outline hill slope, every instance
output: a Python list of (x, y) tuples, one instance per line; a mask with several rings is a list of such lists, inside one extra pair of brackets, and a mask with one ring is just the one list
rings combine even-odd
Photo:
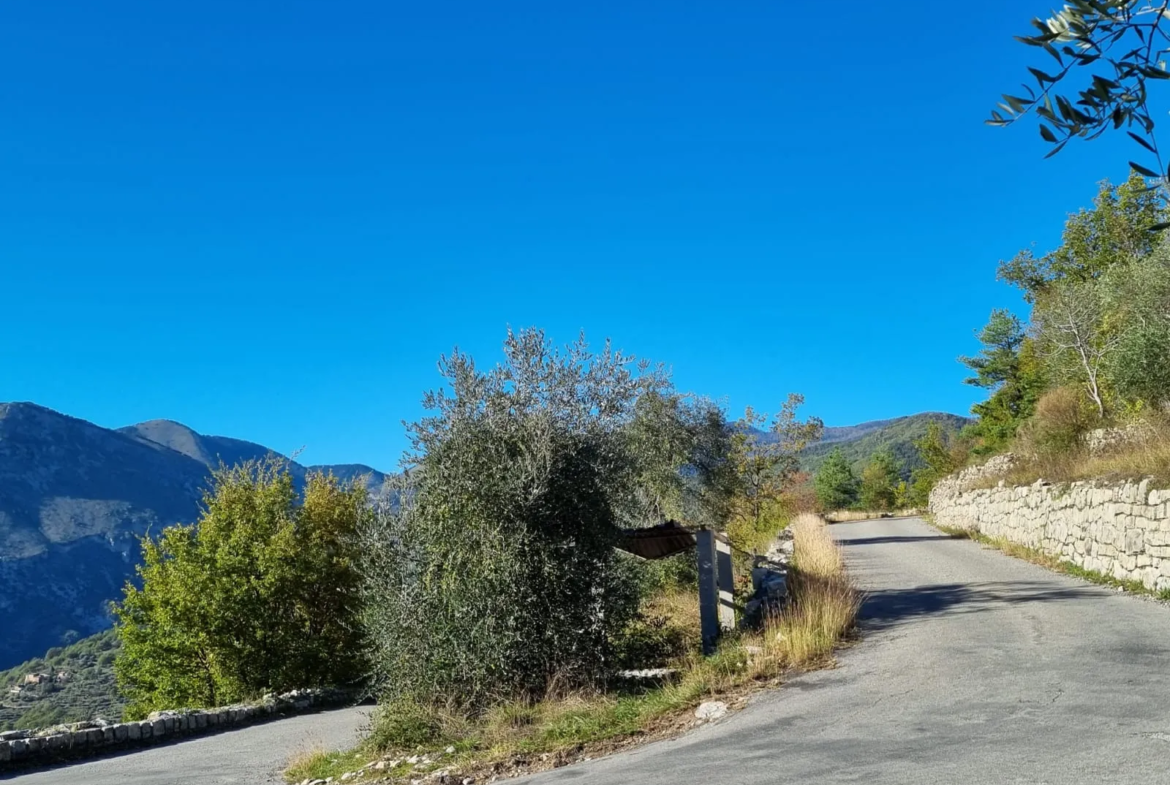
[[(204, 436), (178, 423), (159, 420), (113, 431), (30, 403), (2, 403), (0, 411), (0, 669), (110, 626), (105, 604), (120, 596), (124, 583), (133, 576), (142, 534), (174, 524), (195, 521), (212, 466), (271, 455), (269, 448), (242, 440)], [(349, 480), (368, 473), (371, 492), (379, 492), (387, 476), (363, 466), (313, 467)], [(310, 469), (290, 461), (290, 471), (301, 480)]]
[(44, 656), (33, 659), (0, 673), (0, 732), (15, 729), (42, 728), (57, 724), (90, 720), (100, 718), (112, 721), (120, 719), (124, 703), (118, 694), (113, 665), (119, 642), (111, 629), (63, 647), (51, 648)]
[(889, 450), (898, 462), (904, 479), (908, 479), (912, 471), (922, 465), (912, 442), (924, 436), (930, 422), (937, 422), (947, 431), (957, 431), (972, 421), (968, 418), (948, 413), (929, 412), (894, 419), (874, 421), (841, 428), (826, 428), (824, 438), (819, 442), (807, 448), (801, 458), (801, 465), (804, 470), (814, 473), (833, 450), (839, 447), (858, 472), (874, 453), (884, 449)]

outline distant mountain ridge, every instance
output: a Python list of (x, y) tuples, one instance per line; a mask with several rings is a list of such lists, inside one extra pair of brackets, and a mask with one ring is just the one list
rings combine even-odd
[(813, 474), (834, 450), (840, 449), (858, 473), (874, 453), (887, 449), (898, 463), (904, 479), (908, 479), (913, 470), (922, 465), (913, 442), (925, 435), (931, 422), (937, 423), (947, 432), (956, 432), (972, 422), (971, 418), (943, 412), (927, 412), (896, 418), (872, 421), (845, 427), (827, 427), (821, 440), (807, 448), (801, 456), (801, 468)]
[[(177, 523), (194, 522), (212, 467), (269, 456), (285, 457), (261, 445), (232, 438), (202, 435), (179, 423), (157, 420), (112, 430), (30, 403), (0, 403), (0, 631), (0, 669), (110, 626), (105, 604), (120, 596), (125, 581), (132, 577), (139, 555), (138, 539), (145, 533)], [(389, 477), (381, 472), (360, 464), (306, 467), (289, 460), (290, 472), (299, 483), (310, 470), (330, 471), (345, 481), (366, 475), (371, 493), (379, 493)]]

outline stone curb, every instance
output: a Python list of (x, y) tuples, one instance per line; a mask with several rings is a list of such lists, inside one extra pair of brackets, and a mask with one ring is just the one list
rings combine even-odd
[(304, 713), (353, 701), (356, 696), (350, 691), (317, 689), (313, 690), (298, 690), (266, 698), (255, 704), (240, 704), (212, 709), (153, 712), (146, 720), (120, 723), (85, 722), (39, 730), (25, 730), (0, 733), (0, 773), (13, 768), (40, 765), (99, 756), (108, 753), (182, 738), (208, 734), (261, 721), (281, 715)]

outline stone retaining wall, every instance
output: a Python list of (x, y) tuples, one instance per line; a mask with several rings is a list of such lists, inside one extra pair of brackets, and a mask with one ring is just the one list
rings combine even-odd
[(1148, 480), (1115, 484), (1088, 482), (1054, 485), (1041, 481), (1026, 487), (1006, 486), (1002, 480), (993, 487), (982, 487), (1010, 465), (1010, 456), (1001, 456), (986, 466), (971, 468), (940, 482), (930, 494), (930, 509), (936, 524), (969, 530), (1041, 550), (1086, 569), (1100, 572), (1118, 579), (1137, 581), (1152, 590), (1170, 589), (1170, 490), (1151, 489)]
[(97, 756), (115, 750), (172, 740), (179, 737), (211, 733), (284, 715), (307, 712), (352, 701), (353, 693), (337, 690), (302, 690), (267, 697), (257, 704), (242, 704), (212, 709), (157, 712), (144, 721), (117, 723), (89, 722), (77, 723), (36, 731), (12, 731), (0, 733), (0, 774), (11, 767), (47, 764), (63, 760)]

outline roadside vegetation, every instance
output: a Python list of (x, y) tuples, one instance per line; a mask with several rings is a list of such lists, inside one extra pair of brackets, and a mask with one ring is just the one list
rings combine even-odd
[[(485, 368), (460, 352), (441, 359), (442, 387), (423, 398), (429, 414), (408, 428), (413, 444), (397, 482), (375, 501), (359, 486), (314, 473), (299, 490), (281, 462), (246, 463), (216, 471), (199, 519), (143, 539), (143, 565), (115, 608), (116, 629), (95, 641), (111, 709), (132, 720), (161, 709), (198, 708), (256, 699), (267, 693), (316, 686), (353, 686), (379, 702), (368, 738), (356, 752), (308, 755), (293, 768), (302, 776), (376, 759), (385, 774), (459, 760), (470, 766), (547, 766), (693, 725), (696, 704), (714, 698), (733, 704), (753, 689), (777, 682), (787, 673), (824, 664), (852, 624), (858, 601), (816, 507), (811, 479), (800, 471), (799, 454), (823, 432), (820, 420), (798, 416), (803, 399), (793, 393), (771, 415), (751, 410), (733, 422), (715, 402), (676, 390), (664, 369), (605, 347), (595, 353), (583, 342), (556, 348), (539, 329), (508, 333), (502, 364)], [(617, 549), (626, 531), (668, 522), (719, 530), (733, 543), (741, 601), (750, 594), (748, 567), (792, 524), (795, 552), (787, 605), (756, 628), (726, 633), (715, 656), (701, 657), (694, 553), (648, 562)], [(647, 668), (667, 669), (650, 681), (621, 674)], [(55, 712), (45, 722), (83, 717)]]
[(988, 323), (977, 334), (982, 347), (975, 355), (959, 358), (972, 372), (966, 383), (987, 391), (988, 397), (971, 408), (977, 420), (956, 433), (933, 425), (915, 444), (919, 460), (904, 487), (895, 488), (893, 505), (878, 478), (886, 474), (876, 455), (860, 478), (837, 456), (825, 461), (815, 481), (822, 510), (927, 506), (933, 484), (968, 465), (1010, 451), (1013, 467), (1003, 476), (982, 481), (1026, 485), (1041, 479), (1049, 481), (1152, 479), (1156, 486), (1170, 487), (1170, 236), (1153, 229), (1170, 221), (1163, 188), (1152, 188), (1136, 173), (1119, 186), (1103, 182), (1091, 208), (1069, 215), (1059, 247), (1040, 256), (1028, 249), (999, 264), (998, 278), (1017, 288), (1030, 309), (1025, 319), (1005, 309), (992, 310)]
[(845, 573), (841, 553), (818, 516), (803, 513), (792, 523), (795, 543), (790, 602), (783, 612), (766, 620), (762, 629), (726, 636), (714, 657), (702, 657), (699, 651), (697, 604), (693, 587), (672, 583), (651, 585), (641, 601), (639, 618), (624, 631), (628, 644), (636, 640), (641, 649), (637, 662), (653, 661), (674, 671), (668, 683), (657, 686), (612, 683), (575, 688), (554, 678), (538, 697), (505, 699), (473, 711), (449, 700), (433, 703), (404, 698), (378, 707), (370, 736), (354, 751), (314, 751), (293, 762), (285, 776), (291, 781), (342, 776), (346, 772), (363, 771), (364, 782), (380, 778), (406, 781), (440, 768), (454, 777), (505, 775), (550, 768), (608, 752), (632, 742), (678, 733), (698, 723), (693, 710), (703, 701), (721, 700), (734, 706), (754, 690), (778, 684), (787, 674), (828, 664), (833, 649), (852, 627), (859, 600)]

